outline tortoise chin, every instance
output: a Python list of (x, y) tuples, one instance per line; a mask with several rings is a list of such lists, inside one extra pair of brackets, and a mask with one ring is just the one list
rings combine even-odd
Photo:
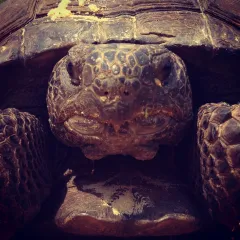
[(129, 155), (141, 160), (151, 159), (155, 156), (160, 144), (169, 145), (176, 144), (181, 140), (192, 117), (192, 109), (191, 90), (184, 63), (177, 55), (158, 45), (141, 45), (123, 44), (102, 44), (97, 45), (85, 44), (78, 45), (69, 50), (69, 54), (57, 63), (53, 70), (52, 77), (50, 81), (47, 100), (51, 127), (56, 136), (66, 144), (81, 148), (86, 157), (93, 160), (100, 159), (108, 155), (120, 154)]

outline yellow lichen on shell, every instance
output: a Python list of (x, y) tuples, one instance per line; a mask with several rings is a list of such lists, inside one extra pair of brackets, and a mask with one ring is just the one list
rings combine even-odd
[(78, 0), (78, 3), (80, 7), (84, 6), (85, 5), (85, 1), (87, 0)]
[(68, 17), (72, 15), (71, 11), (67, 9), (67, 7), (70, 2), (70, 0), (62, 0), (59, 4), (57, 8), (52, 9), (48, 12), (48, 16), (52, 19), (50, 20), (56, 20), (54, 19)]
[(93, 4), (89, 4), (88, 7), (89, 8), (91, 12), (95, 12), (99, 11), (99, 7), (96, 6), (98, 5)]

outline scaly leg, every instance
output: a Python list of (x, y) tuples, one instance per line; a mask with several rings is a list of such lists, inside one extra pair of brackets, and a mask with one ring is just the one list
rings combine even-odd
[(225, 103), (211, 103), (203, 106), (199, 109), (197, 125), (198, 147), (200, 154), (200, 165), (202, 180), (202, 192), (209, 205), (209, 211), (214, 219), (232, 228), (236, 227), (239, 223), (240, 211), (240, 104), (233, 105), (229, 105)]
[(46, 137), (42, 126), (39, 120), (34, 116), (28, 113), (9, 108), (10, 109), (0, 110), (0, 231), (1, 236), (9, 236), (13, 233), (15, 229), (22, 226), (36, 215), (40, 209), (41, 204), (48, 194), (49, 194), (51, 185), (51, 178), (49, 169), (47, 165)]

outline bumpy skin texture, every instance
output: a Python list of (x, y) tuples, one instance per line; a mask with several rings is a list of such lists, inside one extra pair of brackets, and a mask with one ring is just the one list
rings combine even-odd
[(29, 113), (21, 112), (15, 109), (7, 109), (3, 110), (0, 110), (0, 229), (4, 231), (5, 226), (19, 227), (20, 226), (32, 218), (39, 210), (41, 204), (50, 191), (50, 187), (51, 179), (46, 161), (45, 136), (42, 126), (37, 118)]
[(62, 141), (71, 146), (81, 147), (86, 157), (95, 160), (111, 154), (128, 154), (138, 159), (146, 160), (154, 157), (158, 149), (159, 144), (175, 144), (180, 141), (187, 126), (192, 117), (192, 99), (190, 86), (183, 61), (173, 53), (158, 45), (112, 44), (101, 44), (97, 45), (81, 44), (70, 49), (69, 54), (57, 63), (54, 69), (49, 86), (47, 100), (51, 127), (55, 135)]
[(209, 210), (214, 218), (231, 227), (236, 226), (240, 219), (240, 104), (233, 105), (231, 106), (225, 103), (214, 103), (210, 104), (207, 104), (201, 107), (198, 114), (198, 120), (197, 124), (198, 130), (198, 145), (200, 152), (201, 173), (203, 186), (203, 194), (209, 205)]

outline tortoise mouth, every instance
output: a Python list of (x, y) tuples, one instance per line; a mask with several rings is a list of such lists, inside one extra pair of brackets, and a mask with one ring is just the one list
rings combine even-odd
[[(73, 146), (80, 147), (87, 158), (94, 160), (98, 160), (110, 155), (121, 154), (126, 155), (130, 155), (139, 160), (151, 160), (156, 154), (160, 144), (171, 145), (178, 143), (183, 137), (185, 128), (188, 127), (188, 123), (183, 120), (178, 120), (174, 117), (175, 115), (170, 111), (165, 110), (152, 113), (145, 116), (137, 113), (130, 119), (116, 121), (112, 119), (104, 121), (103, 118), (100, 122), (98, 117), (93, 117), (89, 115), (84, 115), (75, 110), (75, 114), (70, 116), (62, 123), (60, 125), (64, 124), (64, 136), (61, 131), (60, 141), (61, 140), (68, 145)], [(56, 129), (55, 133), (58, 134), (58, 130)]]
[(77, 115), (73, 115), (75, 116), (69, 118), (68, 120), (64, 122), (64, 125), (68, 131), (73, 132), (75, 132), (80, 135), (92, 136), (96, 136), (100, 134), (103, 130), (103, 124), (102, 124), (94, 119), (92, 119)]
[[(65, 133), (66, 139), (70, 139), (69, 144), (72, 146), (80, 147), (86, 157), (92, 160), (98, 160), (110, 155), (114, 155), (119, 154), (132, 156), (136, 159), (141, 160), (149, 160), (153, 159), (157, 152), (160, 144), (170, 145), (178, 142), (183, 135), (181, 130), (182, 126), (181, 122), (178, 122), (169, 115), (157, 113), (159, 115), (150, 115), (146, 118), (142, 119), (138, 118), (138, 119), (115, 122), (116, 121), (99, 121), (96, 119), (80, 115), (75, 115), (64, 122)], [(178, 125), (179, 127), (178, 134), (171, 134)], [(169, 135), (169, 128), (173, 131)]]
[[(80, 135), (95, 136), (102, 135), (104, 130), (108, 127), (112, 127), (115, 132), (117, 133), (121, 136), (124, 127), (125, 129), (124, 135), (125, 134), (129, 133), (133, 133), (136, 135), (152, 135), (157, 134), (163, 131), (168, 125), (170, 120), (171, 121), (178, 122), (169, 114), (167, 114), (164, 112), (161, 114), (165, 121), (162, 121), (156, 125), (153, 124), (148, 126), (145, 125), (144, 127), (139, 125), (135, 126), (137, 121), (136, 119), (132, 120), (127, 120), (119, 122), (111, 121), (113, 122), (107, 121), (99, 121), (96, 119), (89, 117), (79, 115), (75, 115), (69, 118), (64, 122), (64, 126), (71, 132), (75, 132)], [(149, 115), (148, 118), (156, 116), (154, 115)], [(126, 124), (128, 127), (128, 129), (126, 129)], [(145, 119), (143, 120), (146, 120), (146, 116)]]
[(65, 231), (80, 235), (109, 236), (117, 236), (121, 237), (136, 236), (151, 236), (176, 235), (193, 232), (200, 228), (200, 218), (195, 203), (188, 185), (183, 180), (181, 174), (176, 174), (177, 170), (165, 157), (165, 153), (160, 153), (151, 161), (137, 161), (131, 157), (115, 156), (110, 156), (100, 161), (95, 162), (94, 174), (91, 168), (83, 170), (83, 165), (77, 167), (67, 186), (67, 193), (62, 204), (55, 217), (56, 224)]

